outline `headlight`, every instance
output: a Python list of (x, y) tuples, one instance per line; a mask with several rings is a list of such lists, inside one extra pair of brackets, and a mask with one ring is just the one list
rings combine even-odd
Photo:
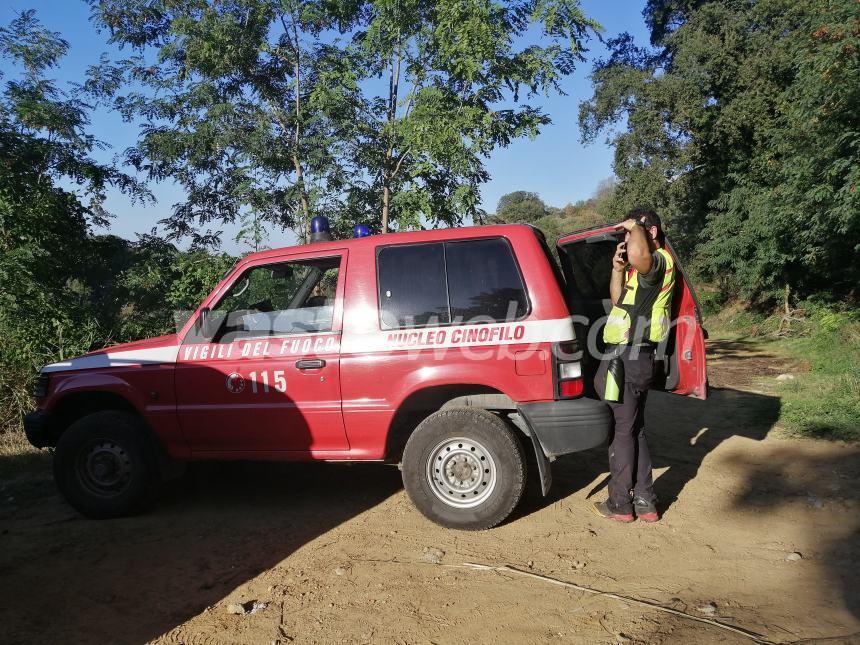
[(40, 373), (32, 389), (32, 395), (36, 398), (42, 398), (48, 395), (49, 375), (45, 373)]

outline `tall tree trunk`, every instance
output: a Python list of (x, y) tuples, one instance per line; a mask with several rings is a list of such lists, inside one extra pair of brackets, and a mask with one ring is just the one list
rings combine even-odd
[(303, 172), (302, 166), (297, 154), (293, 153), (292, 157), (296, 174), (296, 182), (299, 189), (300, 202), (302, 219), (304, 224), (305, 239), (310, 240), (310, 227), (309, 204), (305, 188)]
[(301, 93), (300, 43), (295, 20), (295, 16), (291, 16), (295, 56), (294, 64), (295, 86), (295, 121), (292, 159), (296, 175), (296, 183), (299, 190), (301, 213), (304, 225), (305, 242), (310, 240), (310, 220), (309, 201), (305, 184), (303, 169), (299, 153), (299, 146), (301, 134)]
[(382, 205), (382, 216), (381, 231), (383, 234), (388, 232), (389, 213), (390, 205), (390, 187), (387, 178), (383, 186)]
[(394, 161), (395, 129), (401, 58), (400, 53), (400, 44), (399, 41), (391, 64), (387, 121), (389, 129), (389, 143), (386, 154), (382, 191), (382, 220), (381, 233), (387, 233), (389, 226), (391, 186), (394, 175)]

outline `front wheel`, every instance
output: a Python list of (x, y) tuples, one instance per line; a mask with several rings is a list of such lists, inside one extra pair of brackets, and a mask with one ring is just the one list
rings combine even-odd
[(94, 518), (107, 518), (127, 515), (138, 511), (150, 502), (154, 494), (157, 481), (157, 461), (141, 419), (125, 411), (101, 411), (82, 417), (63, 432), (57, 444), (54, 456), (54, 478), (61, 493), (73, 507), (84, 515)]
[(479, 530), (493, 527), (507, 518), (522, 497), (526, 479), (526, 464), (522, 446), (508, 425), (492, 412), (476, 408), (453, 408), (433, 413), (422, 422), (409, 439), (404, 450), (402, 464), (404, 486), (413, 503), (426, 517), (445, 527), (467, 530)]

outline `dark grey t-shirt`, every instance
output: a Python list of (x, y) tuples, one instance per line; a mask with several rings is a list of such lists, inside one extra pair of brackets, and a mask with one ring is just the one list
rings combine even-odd
[(650, 271), (646, 274), (639, 274), (639, 280), (641, 286), (653, 287), (662, 284), (666, 268), (666, 260), (662, 253), (652, 252), (652, 266)]

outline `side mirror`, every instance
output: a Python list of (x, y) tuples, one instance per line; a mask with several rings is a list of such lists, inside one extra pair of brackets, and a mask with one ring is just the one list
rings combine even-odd
[(217, 330), (212, 316), (211, 311), (208, 307), (205, 307), (200, 310), (199, 319), (198, 318), (200, 332), (203, 337), (208, 340), (214, 337)]

